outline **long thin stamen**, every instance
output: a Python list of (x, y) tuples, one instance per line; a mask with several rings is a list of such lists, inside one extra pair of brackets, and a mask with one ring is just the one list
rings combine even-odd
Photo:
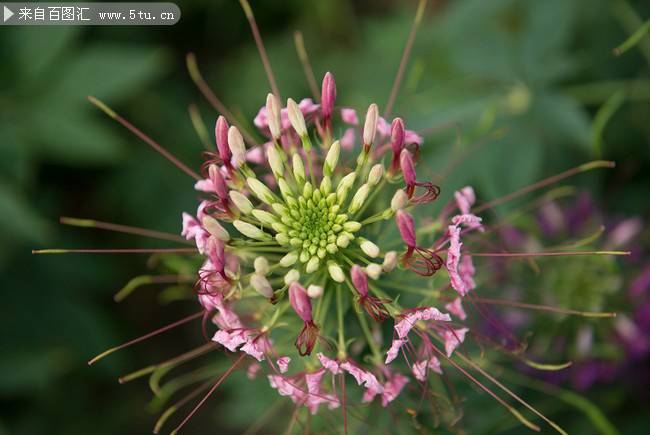
[(278, 100), (281, 101), (281, 97), (271, 67), (256, 21), (250, 5), (247, 0), (240, 0), (240, 3), (250, 25), (257, 48), (273, 93)]
[(149, 145), (168, 160), (188, 175), (198, 181), (202, 179), (197, 173), (192, 170), (159, 144), (151, 138), (122, 117), (100, 100), (93, 96), (88, 96), (87, 99), (94, 105), (110, 117), (122, 125), (143, 141)]
[(150, 249), (146, 248), (124, 249), (62, 249), (56, 248), (54, 249), (50, 249), (32, 250), (32, 254), (60, 254), (79, 253), (102, 254), (145, 254), (168, 253), (197, 253), (198, 251), (194, 248), (168, 248)]
[(143, 228), (105, 222), (89, 219), (66, 217), (60, 217), (60, 223), (66, 225), (88, 228), (95, 228), (118, 232), (171, 241), (193, 245), (193, 243), (181, 237), (174, 234), (156, 231)]
[(563, 256), (601, 255), (627, 256), (631, 255), (630, 251), (569, 251), (567, 252), (495, 252), (491, 253), (485, 252), (480, 253), (472, 252), (462, 252), (463, 255), (478, 257), (538, 257)]
[(461, 352), (457, 352), (458, 356), (467, 364), (476, 370), (512, 397), (546, 422), (561, 434), (566, 435), (568, 434), (557, 424), (545, 416), (535, 408), (522, 399), (499, 381), (484, 370), (463, 354)]
[(188, 112), (191, 121), (196, 133), (200, 140), (206, 150), (210, 150), (213, 149), (213, 145), (211, 145), (208, 132), (197, 107), (195, 104), (190, 104), (188, 107)]
[(88, 365), (91, 365), (103, 358), (115, 352), (124, 348), (138, 343), (147, 339), (191, 321), (203, 315), (204, 311), (203, 310), (199, 312), (186, 317), (163, 327), (132, 340), (118, 346), (112, 348), (100, 354), (88, 361)]
[(528, 309), (553, 312), (561, 314), (565, 314), (576, 315), (586, 317), (599, 317), (601, 318), (616, 317), (616, 312), (597, 312), (583, 311), (551, 306), (526, 303), (512, 301), (500, 299), (495, 299), (476, 297), (472, 299), (477, 302), (485, 304), (502, 305), (518, 308), (524, 308)]
[(432, 345), (432, 349), (469, 379), (495, 399), (520, 421), (524, 425), (533, 430), (538, 432), (541, 430), (540, 427), (531, 422), (527, 419), (518, 411), (495, 393), (479, 381), (473, 376), (436, 347)]
[(229, 109), (222, 103), (209, 86), (203, 77), (199, 69), (195, 54), (193, 53), (188, 53), (186, 57), (186, 65), (191, 78), (201, 93), (215, 110), (227, 118), (227, 120), (238, 128), (244, 139), (249, 145), (254, 146), (257, 144), (255, 140), (242, 125), (237, 120)]
[(191, 282), (195, 280), (196, 277), (180, 275), (141, 275), (133, 278), (113, 296), (116, 302), (121, 302), (138, 288), (144, 285), (150, 284), (183, 283)]
[(163, 367), (174, 366), (184, 362), (189, 361), (210, 351), (216, 348), (218, 344), (211, 342), (175, 357), (159, 363), (148, 366), (144, 368), (128, 374), (117, 379), (120, 384), (122, 384), (153, 372), (158, 369)]
[(615, 168), (615, 162), (599, 160), (595, 161), (589, 162), (537, 182), (502, 197), (496, 199), (474, 209), (472, 213), (476, 214), (504, 203), (523, 195), (555, 183), (577, 174), (598, 168)]
[(405, 70), (417, 32), (419, 26), (421, 22), (427, 2), (427, 0), (420, 0), (418, 6), (414, 20), (403, 52), (395, 79), (393, 83), (390, 95), (383, 115), (384, 118), (388, 118), (391, 112), (394, 103), (398, 94)]
[(185, 418), (171, 433), (173, 435), (177, 434), (178, 432), (191, 418), (205, 402), (232, 372), (241, 361), (247, 354), (242, 352), (240, 356), (230, 367), (217, 381), (208, 392), (201, 400)]
[(294, 42), (299, 59), (301, 63), (310, 88), (316, 100), (319, 101), (321, 97), (319, 92), (318, 87), (312, 67), (310, 63), (309, 59), (304, 42), (303, 36), (301, 31), (295, 31), (294, 34)]

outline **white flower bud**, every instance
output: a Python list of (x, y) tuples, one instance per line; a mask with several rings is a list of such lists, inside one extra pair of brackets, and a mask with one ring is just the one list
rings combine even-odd
[(284, 278), (284, 281), (287, 286), (294, 282), (298, 281), (300, 279), (300, 275), (299, 271), (295, 269), (290, 269), (286, 274)]
[(324, 175), (328, 176), (332, 174), (337, 165), (340, 153), (340, 142), (337, 140), (333, 142), (327, 154), (323, 168)]
[(231, 126), (228, 131), (228, 143), (231, 151), (233, 163), (234, 166), (237, 167), (241, 166), (246, 160), (246, 149), (244, 143), (243, 138), (237, 127)]
[(254, 265), (255, 273), (256, 273), (260, 275), (265, 276), (268, 274), (269, 270), (269, 264), (267, 259), (263, 256), (258, 256), (254, 261)]
[(369, 185), (366, 183), (359, 188), (352, 199), (348, 208), (348, 213), (353, 214), (361, 208), (365, 201), (368, 195), (369, 191)]
[(292, 159), (294, 176), (299, 186), (304, 184), (306, 178), (305, 169), (302, 159), (299, 154), (295, 153)]
[(205, 216), (202, 220), (202, 224), (205, 229), (213, 236), (222, 241), (226, 242), (230, 240), (229, 232), (215, 219), (209, 216)]
[(350, 240), (348, 236), (344, 234), (342, 234), (338, 236), (336, 240), (336, 245), (341, 248), (346, 248), (348, 245), (349, 247)]
[(253, 209), (253, 205), (247, 197), (241, 193), (233, 190), (229, 192), (229, 196), (231, 200), (235, 206), (242, 214), (246, 215), (250, 214)]
[(279, 262), (281, 266), (286, 268), (291, 266), (297, 262), (299, 255), (297, 251), (292, 251), (288, 253), (287, 253)]
[(256, 273), (251, 276), (250, 281), (251, 286), (261, 295), (266, 298), (270, 298), (273, 297), (273, 291), (272, 287), (267, 278)]
[(374, 280), (376, 280), (380, 277), (382, 270), (382, 266), (378, 264), (372, 263), (365, 267), (366, 273), (367, 275)]
[(305, 123), (304, 117), (297, 103), (292, 99), (290, 98), (287, 100), (288, 116), (291, 124), (296, 132), (301, 138), (307, 135), (307, 131)]
[(395, 212), (402, 209), (407, 205), (409, 200), (408, 196), (404, 190), (401, 189), (396, 191), (391, 201), (391, 209)]
[(383, 271), (387, 273), (391, 272), (396, 267), (398, 258), (397, 253), (396, 251), (390, 251), (385, 254), (384, 259), (382, 266)]
[(313, 285), (309, 285), (307, 289), (307, 293), (310, 298), (318, 298), (322, 296), (324, 290), (323, 287), (317, 285), (311, 284)]
[(272, 214), (266, 211), (258, 209), (254, 209), (251, 214), (256, 218), (263, 224), (270, 226), (277, 222), (277, 221), (276, 217)]
[(270, 131), (273, 138), (276, 139), (280, 138), (281, 133), (280, 114), (280, 110), (279, 103), (273, 94), (269, 93), (267, 96), (266, 104), (267, 116)]
[(280, 190), (282, 197), (286, 199), (289, 196), (293, 195), (293, 192), (291, 188), (284, 178), (280, 178), (279, 180), (278, 178), (278, 186)]
[(323, 176), (321, 183), (320, 188), (319, 187), (321, 193), (326, 196), (331, 192), (332, 186), (331, 178), (328, 176)]
[(370, 145), (373, 143), (376, 133), (378, 118), (378, 109), (377, 105), (373, 103), (369, 107), (366, 116), (363, 132), (363, 139), (364, 145)]
[(358, 240), (360, 247), (365, 254), (372, 258), (376, 258), (379, 254), (380, 251), (378, 246), (374, 243), (366, 239), (360, 238)]
[(344, 202), (350, 189), (355, 182), (356, 174), (355, 172), (351, 172), (342, 178), (339, 182), (336, 190), (337, 200), (341, 205)]
[(289, 244), (290, 239), (286, 233), (278, 233), (277, 235), (276, 233), (275, 239), (280, 245), (285, 246)]
[(341, 267), (333, 261), (329, 261), (328, 264), (328, 271), (330, 275), (333, 280), (340, 283), (345, 281), (345, 276), (343, 271)]
[(249, 187), (255, 196), (263, 202), (269, 204), (275, 202), (274, 196), (271, 190), (259, 180), (257, 178), (249, 177), (246, 180)]
[(371, 186), (375, 186), (381, 179), (384, 173), (384, 168), (382, 164), (375, 164), (371, 169), (368, 176), (368, 180), (367, 183)]
[(319, 269), (318, 268), (320, 264), (320, 259), (316, 256), (312, 256), (308, 262), (307, 263), (305, 270), (308, 273), (312, 273)]
[(344, 230), (352, 233), (357, 231), (362, 227), (361, 223), (354, 221), (348, 221), (343, 224), (343, 228)]
[(238, 231), (242, 234), (250, 238), (263, 241), (269, 241), (272, 239), (270, 235), (267, 234), (263, 231), (257, 227), (246, 222), (240, 220), (236, 220), (232, 223)]
[(280, 178), (284, 176), (284, 168), (282, 160), (280, 153), (275, 146), (271, 145), (267, 151), (267, 158), (272, 171), (275, 178)]

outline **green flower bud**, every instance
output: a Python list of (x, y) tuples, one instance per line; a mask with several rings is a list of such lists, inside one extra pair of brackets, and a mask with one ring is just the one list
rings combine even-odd
[(353, 232), (351, 233), (358, 231), (362, 226), (359, 222), (353, 221), (348, 221), (343, 224), (343, 229), (346, 231)]
[(262, 224), (267, 224), (265, 225), (271, 226), (277, 221), (276, 217), (272, 214), (266, 211), (258, 209), (256, 209), (252, 211), (252, 215), (259, 220)]
[(344, 273), (342, 269), (337, 263), (333, 261), (329, 261), (327, 264), (329, 274), (334, 281), (341, 283), (345, 281), (345, 277)]
[(350, 204), (348, 208), (348, 213), (352, 214), (356, 212), (361, 208), (365, 201), (368, 195), (369, 191), (369, 185), (366, 183), (361, 186), (357, 191), (352, 199)]
[(253, 288), (261, 295), (266, 298), (270, 299), (273, 295), (273, 291), (272, 287), (267, 278), (261, 275), (257, 274), (253, 274), (250, 279), (250, 283)]
[(368, 176), (368, 180), (367, 182), (371, 187), (376, 185), (381, 179), (384, 173), (384, 168), (382, 164), (375, 164), (371, 169)]
[(296, 263), (298, 259), (299, 254), (295, 251), (291, 251), (282, 258), (279, 263), (283, 267), (289, 267)]
[(259, 274), (260, 275), (265, 276), (268, 274), (269, 270), (269, 264), (267, 259), (263, 256), (257, 256), (254, 261), (254, 265), (255, 273)]
[(273, 238), (257, 227), (246, 222), (240, 220), (236, 220), (232, 223), (238, 231), (242, 234), (250, 238), (262, 241), (269, 241)]
[(323, 168), (323, 172), (325, 176), (330, 176), (336, 168), (338, 161), (340, 153), (340, 142), (337, 140), (333, 142), (327, 154)]
[(300, 275), (299, 271), (295, 269), (290, 269), (286, 274), (284, 278), (284, 281), (287, 286), (294, 282), (298, 281), (300, 279)]
[(316, 256), (314, 256), (310, 258), (310, 259), (307, 263), (305, 271), (308, 273), (312, 273), (318, 270), (320, 263), (320, 259)]
[(302, 159), (298, 153), (294, 153), (292, 158), (293, 170), (294, 176), (299, 186), (303, 185), (306, 179), (305, 168)]
[(390, 251), (385, 254), (384, 259), (382, 266), (382, 270), (387, 273), (391, 272), (396, 267), (398, 258), (396, 251)]
[(231, 200), (235, 206), (242, 214), (246, 215), (250, 214), (253, 209), (253, 205), (247, 197), (238, 191), (233, 190), (229, 192), (229, 196)]
[(284, 167), (282, 162), (282, 158), (279, 152), (275, 146), (270, 146), (267, 151), (267, 158), (272, 171), (276, 179), (278, 179), (284, 176)]
[(269, 188), (256, 178), (248, 177), (246, 181), (249, 187), (255, 196), (263, 202), (267, 204), (271, 204), (275, 202), (275, 198), (273, 194)]

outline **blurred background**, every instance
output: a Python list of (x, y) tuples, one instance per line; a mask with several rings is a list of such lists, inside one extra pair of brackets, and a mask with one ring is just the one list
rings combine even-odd
[[(116, 304), (111, 296), (133, 277), (151, 271), (155, 264), (144, 256), (79, 255), (31, 256), (30, 249), (45, 247), (164, 247), (169, 245), (138, 237), (58, 225), (59, 216), (83, 217), (179, 233), (182, 211), (194, 211), (197, 197), (189, 178), (85, 101), (88, 94), (101, 98), (191, 166), (199, 167), (203, 146), (188, 117), (188, 105), (196, 104), (210, 133), (217, 115), (194, 87), (185, 68), (185, 55), (193, 51), (212, 89), (235, 114), (250, 125), (269, 88), (245, 16), (236, 0), (177, 2), (182, 11), (181, 21), (173, 27), (1, 27), (0, 34), (0, 264), (2, 278), (0, 311), (0, 434), (80, 434), (149, 433), (156, 418), (145, 381), (118, 385), (120, 375), (177, 354), (202, 341), (196, 326), (185, 327), (117, 354), (90, 369), (85, 362), (95, 354), (195, 310), (192, 304), (171, 304), (160, 286), (145, 286), (124, 303)], [(562, 277), (579, 275), (608, 284), (606, 294), (599, 295), (598, 306), (623, 314), (628, 323), (617, 326), (607, 320), (604, 350), (550, 381), (564, 393), (529, 391), (562, 426), (574, 433), (647, 433), (650, 366), (648, 362), (650, 233), (645, 227), (650, 215), (650, 36), (643, 36), (634, 47), (617, 57), (612, 52), (650, 17), (650, 2), (639, 0), (489, 0), (430, 0), (393, 113), (406, 118), (408, 127), (426, 133), (421, 162), (434, 174), (462, 151), (473, 150), (441, 186), (445, 194), (471, 183), (483, 199), (491, 199), (578, 164), (599, 158), (616, 161), (617, 169), (593, 172), (570, 181), (589, 192), (562, 208), (562, 213), (581, 213), (604, 224), (608, 233), (622, 222), (636, 222), (635, 232), (622, 244), (634, 254), (606, 266), (590, 264), (580, 271), (564, 269)], [(321, 2), (253, 0), (253, 6), (282, 95), (297, 98), (312, 96), (294, 47), (294, 31), (301, 30), (318, 81), (328, 69), (336, 76), (339, 104), (362, 108), (373, 101), (385, 106), (418, 1), (330, 0)], [(243, 403), (270, 392), (264, 381), (252, 385), (243, 379), (229, 382), (186, 429), (185, 433), (242, 433), (256, 417)], [(492, 433), (498, 430), (470, 413), (491, 402), (476, 390), (467, 388), (466, 433)], [(529, 292), (542, 291), (554, 277), (530, 278)], [(578, 327), (569, 325), (568, 336), (579, 335)], [(276, 433), (272, 423), (260, 433)]]

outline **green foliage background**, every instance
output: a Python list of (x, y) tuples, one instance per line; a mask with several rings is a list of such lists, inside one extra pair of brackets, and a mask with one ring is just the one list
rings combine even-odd
[[(179, 233), (181, 212), (196, 208), (192, 181), (87, 103), (84, 96), (96, 94), (190, 165), (198, 168), (202, 147), (187, 116), (187, 105), (196, 102), (208, 127), (216, 116), (192, 85), (184, 66), (186, 52), (196, 52), (206, 78), (223, 101), (239, 116), (250, 121), (264, 101), (268, 85), (243, 13), (235, 0), (178, 2), (184, 16), (174, 27), (0, 27), (0, 269), (2, 276), (0, 311), (0, 434), (147, 433), (155, 420), (146, 407), (150, 394), (142, 382), (120, 386), (114, 380), (121, 374), (176, 354), (201, 340), (196, 327), (188, 327), (125, 351), (90, 369), (84, 362), (104, 349), (193, 311), (193, 306), (160, 304), (155, 288), (146, 288), (126, 303), (116, 306), (110, 296), (133, 276), (147, 271), (146, 257), (102, 256), (31, 257), (30, 249), (40, 247), (133, 247), (166, 246), (155, 241), (56, 225), (59, 216), (85, 217)], [(405, 118), (412, 129), (443, 128), (427, 136), (422, 156), (432, 174), (491, 131), (502, 130), (504, 135), (480, 148), (442, 186), (445, 195), (471, 182), (481, 198), (493, 198), (564, 169), (600, 157), (617, 161), (617, 170), (584, 176), (575, 182), (588, 187), (610, 216), (650, 216), (650, 165), (650, 44), (648, 37), (621, 58), (611, 52), (650, 15), (648, 2), (615, 0), (463, 0), (430, 2), (394, 112)], [(292, 31), (302, 29), (317, 78), (330, 69), (336, 76), (340, 104), (362, 108), (372, 101), (385, 105), (417, 1), (252, 1), (283, 96), (298, 98), (311, 94), (293, 47)], [(263, 382), (249, 383), (240, 376), (225, 387), (188, 428), (186, 433), (238, 433), (267, 407), (270, 392)], [(637, 395), (626, 385), (610, 385), (588, 394), (622, 433), (643, 433), (648, 421)], [(479, 417), (481, 406), (498, 406), (469, 388), (466, 429), (477, 434), (506, 430), (497, 418)], [(561, 424), (582, 434), (594, 430), (559, 400), (553, 408)], [(605, 124), (603, 108), (620, 104)]]

